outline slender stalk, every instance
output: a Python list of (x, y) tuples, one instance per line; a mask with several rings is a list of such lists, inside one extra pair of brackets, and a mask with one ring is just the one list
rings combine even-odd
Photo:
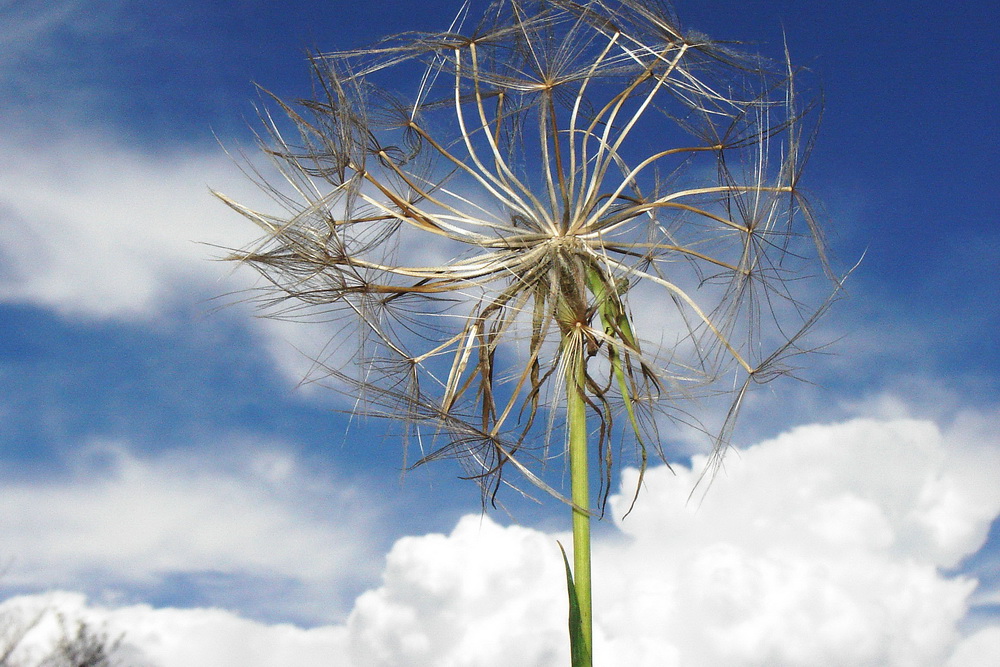
[(593, 634), (592, 624), (591, 575), (591, 539), (590, 535), (589, 494), (588, 449), (586, 418), (586, 407), (584, 398), (585, 376), (585, 364), (582, 348), (573, 357), (567, 375), (567, 412), (571, 485), (574, 571), (574, 584), (580, 609), (581, 631), (586, 648), (584, 667), (590, 667), (592, 663)]

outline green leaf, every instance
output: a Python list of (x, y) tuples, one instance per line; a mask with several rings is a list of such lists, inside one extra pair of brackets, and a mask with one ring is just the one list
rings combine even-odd
[[(613, 374), (617, 382), (627, 414), (641, 454), (640, 483), (647, 466), (648, 455), (647, 450), (634, 408), (630, 387), (624, 371), (622, 356), (627, 356), (630, 350), (638, 351), (638, 343), (634, 335), (628, 316), (623, 307), (621, 299), (627, 288), (627, 281), (616, 282), (613, 277), (606, 279), (593, 267), (588, 267), (587, 284), (596, 301), (597, 309), (605, 334), (610, 338), (620, 340), (622, 345), (622, 355), (612, 343), (608, 345), (609, 359)], [(610, 281), (615, 285), (612, 291), (606, 281)]]
[(579, 603), (571, 569), (565, 550), (561, 543), (557, 542), (563, 557), (566, 572), (569, 603), (569, 628), (571, 651), (571, 667), (592, 667), (592, 657), (585, 640)]

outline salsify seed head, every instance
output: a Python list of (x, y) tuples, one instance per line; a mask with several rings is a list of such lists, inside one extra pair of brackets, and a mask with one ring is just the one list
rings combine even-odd
[(258, 270), (269, 281), (261, 299), (271, 314), (318, 312), (356, 336), (354, 355), (326, 365), (329, 373), (360, 399), (355, 411), (393, 420), (421, 445), (420, 463), (450, 455), (461, 460), (489, 497), (520, 478), (562, 499), (561, 490), (545, 479), (544, 463), (561, 454), (562, 410), (571, 370), (583, 364), (585, 381), (575, 389), (586, 399), (601, 470), (603, 504), (619, 457), (645, 468), (648, 447), (662, 454), (660, 427), (672, 423), (701, 427), (690, 405), (707, 396), (732, 394), (731, 409), (714, 439), (718, 461), (747, 387), (788, 372), (787, 358), (802, 351), (801, 338), (825, 307), (806, 305), (816, 292), (813, 277), (832, 280), (820, 231), (798, 182), (813, 135), (813, 103), (800, 93), (802, 73), (785, 63), (750, 56), (681, 29), (670, 7), (656, 0), (539, 1), (498, 0), (475, 22), (465, 6), (445, 33), (397, 35), (368, 49), (312, 56), (315, 96), (293, 105), (273, 99), (283, 118), (261, 113), (268, 130), (261, 143), (283, 177), (281, 182), (261, 182), (283, 209), (273, 215), (218, 197), (265, 230), (261, 242), (232, 256)]

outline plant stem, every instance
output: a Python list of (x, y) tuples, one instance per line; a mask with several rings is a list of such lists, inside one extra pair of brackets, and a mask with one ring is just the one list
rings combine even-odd
[(567, 379), (567, 415), (569, 438), (569, 450), (573, 523), (574, 584), (580, 609), (582, 635), (586, 648), (586, 667), (592, 666), (592, 647), (593, 643), (591, 585), (591, 543), (590, 532), (588, 451), (586, 417), (586, 406), (584, 398), (585, 384), (585, 362), (582, 351), (571, 364)]

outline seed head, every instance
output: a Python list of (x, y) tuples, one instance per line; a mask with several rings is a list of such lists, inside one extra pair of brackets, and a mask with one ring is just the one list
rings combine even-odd
[(662, 454), (659, 427), (671, 422), (700, 426), (688, 403), (723, 391), (736, 397), (715, 444), (720, 457), (747, 387), (787, 371), (782, 360), (799, 350), (799, 340), (823, 308), (806, 308), (803, 276), (829, 274), (818, 226), (798, 184), (811, 140), (811, 104), (800, 99), (800, 73), (787, 64), (751, 57), (681, 29), (669, 6), (655, 0), (596, 0), (591, 2), (498, 0), (473, 27), (466, 4), (447, 32), (395, 36), (369, 49), (313, 56), (315, 96), (296, 105), (273, 100), (288, 118), (280, 122), (264, 112), (268, 133), (262, 143), (285, 180), (281, 184), (261, 182), (285, 211), (273, 216), (219, 197), (265, 230), (262, 242), (232, 257), (259, 270), (270, 282), (263, 300), (271, 313), (308, 308), (359, 334), (354, 356), (327, 369), (361, 399), (356, 411), (392, 420), (421, 445), (420, 463), (447, 456), (458, 457), (489, 498), (517, 476), (560, 498), (560, 491), (545, 480), (540, 464), (562, 452), (551, 439), (561, 429), (567, 367), (581, 360), (585, 367), (584, 399), (593, 413), (604, 504), (622, 439), (635, 445), (633, 461), (645, 469), (648, 447)]

